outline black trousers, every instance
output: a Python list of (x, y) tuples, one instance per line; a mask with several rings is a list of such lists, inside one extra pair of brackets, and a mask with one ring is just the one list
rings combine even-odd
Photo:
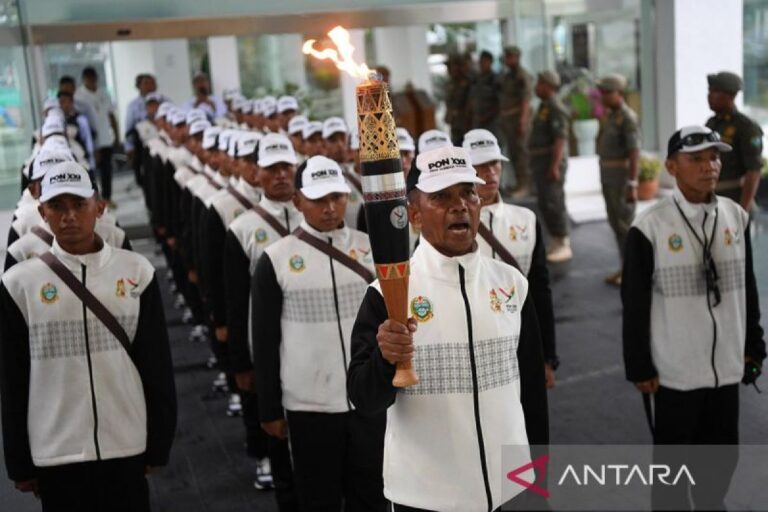
[[(674, 475), (683, 463), (689, 468), (696, 485), (691, 487), (688, 479), (682, 477), (676, 485), (663, 486), (655, 485), (652, 492), (653, 510), (666, 510), (674, 507), (678, 510), (725, 510), (724, 500), (738, 461), (738, 448), (739, 384), (735, 384), (716, 388), (705, 388), (688, 391), (681, 391), (660, 387), (654, 397), (655, 409), (654, 443), (654, 463), (670, 465)], [(718, 445), (705, 450), (689, 450), (674, 448), (668, 445)]]
[(389, 506), (383, 494), (383, 452), (385, 421), (385, 414), (367, 417), (354, 411), (345, 413), (322, 413), (287, 411), (287, 416), (293, 460), (295, 486), (301, 510), (315, 512), (328, 511), (339, 512), (342, 508), (346, 512), (386, 512)]
[(114, 459), (41, 468), (36, 469), (43, 512), (146, 512), (150, 511), (148, 485), (145, 477), (144, 455), (134, 457)]
[(107, 200), (111, 199), (112, 187), (112, 163), (113, 147), (103, 147), (98, 149), (99, 157), (97, 165), (101, 187), (101, 195), (103, 199)]

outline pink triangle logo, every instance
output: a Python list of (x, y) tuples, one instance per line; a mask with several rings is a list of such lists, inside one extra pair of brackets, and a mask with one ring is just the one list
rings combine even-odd
[(545, 498), (549, 498), (550, 494), (547, 489), (537, 485), (533, 482), (528, 482), (517, 476), (533, 468), (539, 470), (535, 475), (543, 477), (546, 473), (546, 466), (550, 456), (546, 454), (526, 464), (507, 473), (507, 478), (511, 481)]

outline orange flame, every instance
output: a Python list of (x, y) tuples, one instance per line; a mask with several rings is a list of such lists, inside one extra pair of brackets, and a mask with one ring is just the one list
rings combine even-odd
[(365, 63), (359, 64), (354, 61), (353, 55), (355, 48), (350, 42), (350, 35), (348, 31), (341, 26), (337, 26), (327, 33), (337, 49), (328, 48), (321, 50), (314, 49), (315, 39), (306, 40), (302, 48), (302, 52), (307, 55), (311, 55), (316, 58), (322, 60), (332, 60), (338, 69), (347, 73), (353, 77), (365, 80), (371, 79), (376, 70), (371, 70)]

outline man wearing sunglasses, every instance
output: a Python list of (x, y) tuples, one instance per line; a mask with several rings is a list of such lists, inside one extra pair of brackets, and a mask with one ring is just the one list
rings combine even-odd
[[(655, 445), (737, 445), (739, 441), (738, 427), (739, 383), (754, 384), (766, 354), (755, 278), (747, 212), (733, 200), (714, 195), (722, 167), (721, 154), (732, 150), (716, 133), (705, 127), (691, 126), (677, 131), (669, 140), (666, 167), (677, 182), (674, 192), (638, 216), (627, 235), (622, 282), (624, 359), (627, 378), (643, 395)], [(725, 510), (723, 500), (739, 454), (734, 449), (718, 456), (717, 468), (701, 471), (691, 494), (696, 510)], [(687, 485), (653, 490), (654, 510), (682, 510), (690, 508)], [(668, 453), (657, 446), (655, 456)]]
[(763, 132), (759, 125), (736, 108), (735, 99), (743, 85), (742, 78), (731, 71), (708, 75), (708, 104), (715, 115), (707, 120), (706, 126), (719, 134), (724, 142), (732, 146), (734, 150), (722, 156), (722, 170), (716, 193), (737, 201), (748, 213), (754, 208), (754, 199), (758, 188), (762, 166)]

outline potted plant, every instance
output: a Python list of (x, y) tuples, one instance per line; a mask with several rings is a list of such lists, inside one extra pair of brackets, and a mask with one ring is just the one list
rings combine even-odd
[(599, 120), (603, 113), (603, 107), (599, 90), (595, 87), (587, 70), (581, 70), (580, 74), (571, 85), (564, 96), (564, 101), (569, 107), (571, 112), (573, 136), (576, 140), (577, 152), (578, 156), (594, 155), (596, 139), (599, 129)]
[(653, 199), (657, 195), (659, 187), (659, 182), (658, 178), (661, 172), (662, 164), (658, 158), (650, 155), (641, 155), (639, 160), (638, 189), (637, 191), (639, 200), (648, 200)]

